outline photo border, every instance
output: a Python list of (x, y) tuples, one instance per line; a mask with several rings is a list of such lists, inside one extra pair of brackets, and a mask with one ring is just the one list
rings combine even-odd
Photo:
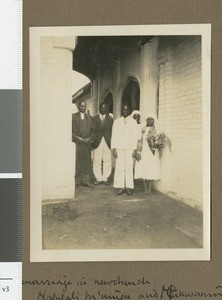
[[(210, 92), (211, 88), (211, 24), (187, 24), (167, 25), (163, 25), (131, 25), (109, 26), (45, 27), (31, 27), (30, 30), (30, 256), (31, 262), (85, 261), (155, 261), (206, 260), (210, 260), (210, 140), (211, 120), (210, 116), (211, 110), (211, 96)], [(159, 36), (168, 35), (202, 35), (202, 97), (203, 103), (202, 108), (203, 132), (203, 161), (202, 159), (203, 170), (203, 249), (118, 249), (110, 250), (104, 249), (88, 250), (42, 250), (42, 221), (41, 206), (42, 202), (41, 191), (41, 142), (41, 103), (40, 64), (40, 38), (43, 36), (79, 36), (77, 35), (87, 36), (130, 35), (155, 35)]]

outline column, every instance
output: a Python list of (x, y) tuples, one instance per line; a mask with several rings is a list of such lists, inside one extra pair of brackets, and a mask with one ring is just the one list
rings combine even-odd
[(74, 183), (75, 167), (75, 145), (72, 141), (72, 127), (71, 129), (73, 108), (72, 99), (72, 90), (71, 88), (73, 51), (75, 47), (75, 37), (42, 37), (40, 49), (41, 53), (40, 61), (41, 67), (41, 140), (41, 154), (42, 176), (42, 200), (50, 200), (73, 199), (75, 191)]
[(140, 90), (140, 110), (143, 118), (147, 112), (156, 113), (157, 94), (158, 82), (158, 73), (157, 52), (159, 40), (158, 37), (155, 37), (147, 43), (142, 46), (141, 51), (141, 74), (140, 79), (141, 77)]
[(93, 104), (92, 103), (93, 111), (91, 112), (92, 116), (94, 116), (98, 114), (99, 103), (98, 100), (98, 79), (94, 79), (92, 82), (92, 92), (93, 92), (92, 96), (92, 100)]
[(121, 81), (121, 62), (122, 61), (118, 60), (115, 65), (114, 71), (113, 82), (114, 82), (113, 87), (113, 110), (114, 118), (118, 118), (121, 114), (121, 95), (119, 90)]

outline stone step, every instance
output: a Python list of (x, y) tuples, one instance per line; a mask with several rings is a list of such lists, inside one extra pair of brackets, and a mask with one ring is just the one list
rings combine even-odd
[(44, 216), (48, 216), (56, 218), (61, 221), (69, 220), (70, 219), (74, 219), (80, 215), (84, 213), (84, 209), (83, 200), (75, 199), (64, 199), (60, 200), (57, 199), (53, 200), (45, 200), (42, 205), (42, 215)]

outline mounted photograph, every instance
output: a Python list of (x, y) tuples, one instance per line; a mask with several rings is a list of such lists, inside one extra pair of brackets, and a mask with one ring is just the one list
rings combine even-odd
[(211, 77), (211, 24), (171, 25), (88, 26), (80, 27), (30, 27), (30, 238), (30, 261), (147, 261), (210, 260), (210, 129), (211, 93), (210, 87)]

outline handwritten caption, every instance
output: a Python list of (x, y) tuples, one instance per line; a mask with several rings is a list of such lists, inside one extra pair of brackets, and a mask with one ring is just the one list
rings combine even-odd
[(36, 295), (33, 295), (33, 299), (40, 300), (130, 300), (153, 299), (164, 299), (168, 300), (179, 299), (201, 299), (222, 298), (222, 285), (215, 286), (215, 288), (211, 291), (194, 291), (183, 290), (177, 287), (173, 284), (163, 284), (157, 287), (154, 286), (149, 280), (144, 277), (132, 281), (124, 279), (119, 276), (110, 280), (106, 280), (98, 278), (88, 282), (84, 277), (75, 282), (71, 281), (65, 274), (61, 279), (55, 280), (36, 280), (38, 279), (30, 280), (23, 280), (23, 288), (30, 286), (38, 288), (37, 289)]

